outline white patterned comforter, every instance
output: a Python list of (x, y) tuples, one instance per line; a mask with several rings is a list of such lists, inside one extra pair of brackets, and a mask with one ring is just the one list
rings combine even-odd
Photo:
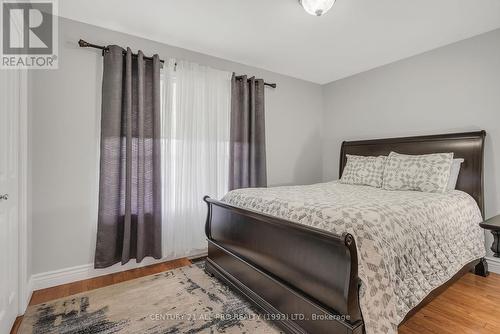
[(233, 205), (265, 213), (302, 224), (322, 229), (338, 235), (349, 231), (355, 238), (358, 252), (359, 276), (362, 281), (360, 292), (360, 302), (367, 334), (384, 333), (397, 333), (397, 327), (407, 313), (435, 288), (443, 284), (468, 263), (485, 255), (484, 235), (478, 224), (481, 220), (480, 210), (472, 197), (462, 191), (453, 191), (446, 193), (428, 193), (413, 191), (390, 191), (372, 187), (342, 184), (336, 181), (305, 186), (241, 189), (229, 192), (222, 200)]

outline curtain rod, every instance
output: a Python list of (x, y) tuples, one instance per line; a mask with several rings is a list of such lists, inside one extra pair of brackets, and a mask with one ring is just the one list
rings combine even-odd
[[(108, 51), (109, 49), (108, 47), (102, 46), (97, 45), (90, 43), (87, 42), (82, 39), (81, 38), (78, 42), (78, 45), (81, 47), (89, 47), (103, 50), (103, 52)], [(151, 60), (154, 58), (145, 56), (142, 58), (146, 59)], [(164, 62), (165, 61), (160, 59), (160, 61), (163, 65)], [(137, 54), (132, 54), (132, 56), (137, 57)], [(126, 54), (126, 51), (123, 51), (124, 54)]]
[[(82, 39), (78, 40), (78, 45), (81, 47), (89, 47), (99, 49), (103, 51), (104, 52), (108, 50), (109, 50), (108, 47), (98, 45), (87, 42)], [(276, 88), (277, 87), (276, 83), (270, 83), (264, 82), (264, 85), (272, 88)], [(145, 56), (142, 58), (152, 60), (152, 57), (147, 57)], [(237, 79), (242, 79), (243, 76), (236, 76)], [(160, 59), (160, 61), (163, 65), (164, 61)], [(137, 57), (137, 54), (133, 54), (133, 56)], [(126, 53), (125, 50), (124, 53)]]
[[(277, 86), (277, 84), (275, 83), (270, 83), (264, 82), (264, 85), (267, 86), (271, 87), (272, 88), (276, 88)], [(243, 77), (243, 75), (239, 75), (241, 76), (236, 76), (234, 77), (238, 80), (241, 80)]]

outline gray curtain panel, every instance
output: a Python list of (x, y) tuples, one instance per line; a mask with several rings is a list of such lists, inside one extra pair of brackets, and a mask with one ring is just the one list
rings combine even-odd
[(262, 79), (248, 78), (245, 76), (236, 77), (233, 73), (232, 82), (231, 111), (230, 141), (229, 190), (241, 188), (254, 187), (267, 187), (266, 164), (265, 133), (265, 114), (264, 91), (264, 82)]
[(102, 96), (101, 139), (98, 227), (95, 257), (95, 268), (104, 268), (119, 262), (124, 264), (134, 257), (139, 262), (146, 256), (161, 259), (161, 185), (160, 134), (160, 60), (156, 54), (151, 61), (144, 59), (141, 51), (135, 57), (129, 48), (125, 51), (117, 46), (109, 46), (109, 50), (104, 53), (104, 62)]

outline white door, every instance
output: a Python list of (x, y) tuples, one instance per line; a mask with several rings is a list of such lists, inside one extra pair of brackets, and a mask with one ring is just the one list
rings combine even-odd
[(17, 70), (0, 70), (0, 333), (9, 333), (12, 325), (18, 313), (18, 277), (19, 273), (18, 248), (19, 241), (18, 228), (18, 158), (19, 112), (21, 103), (20, 88), (21, 73)]

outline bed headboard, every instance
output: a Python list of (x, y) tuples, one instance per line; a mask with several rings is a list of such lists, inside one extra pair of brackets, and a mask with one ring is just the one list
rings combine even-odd
[(464, 163), (462, 164), (457, 184), (457, 189), (468, 193), (476, 200), (484, 218), (483, 168), (484, 140), (487, 132), (483, 131), (449, 134), (382, 139), (353, 141), (344, 141), (341, 148), (340, 159), (339, 178), (341, 176), (346, 162), (346, 154), (368, 156), (388, 155), (392, 151), (404, 154), (423, 154), (453, 152), (455, 158), (464, 158)]

